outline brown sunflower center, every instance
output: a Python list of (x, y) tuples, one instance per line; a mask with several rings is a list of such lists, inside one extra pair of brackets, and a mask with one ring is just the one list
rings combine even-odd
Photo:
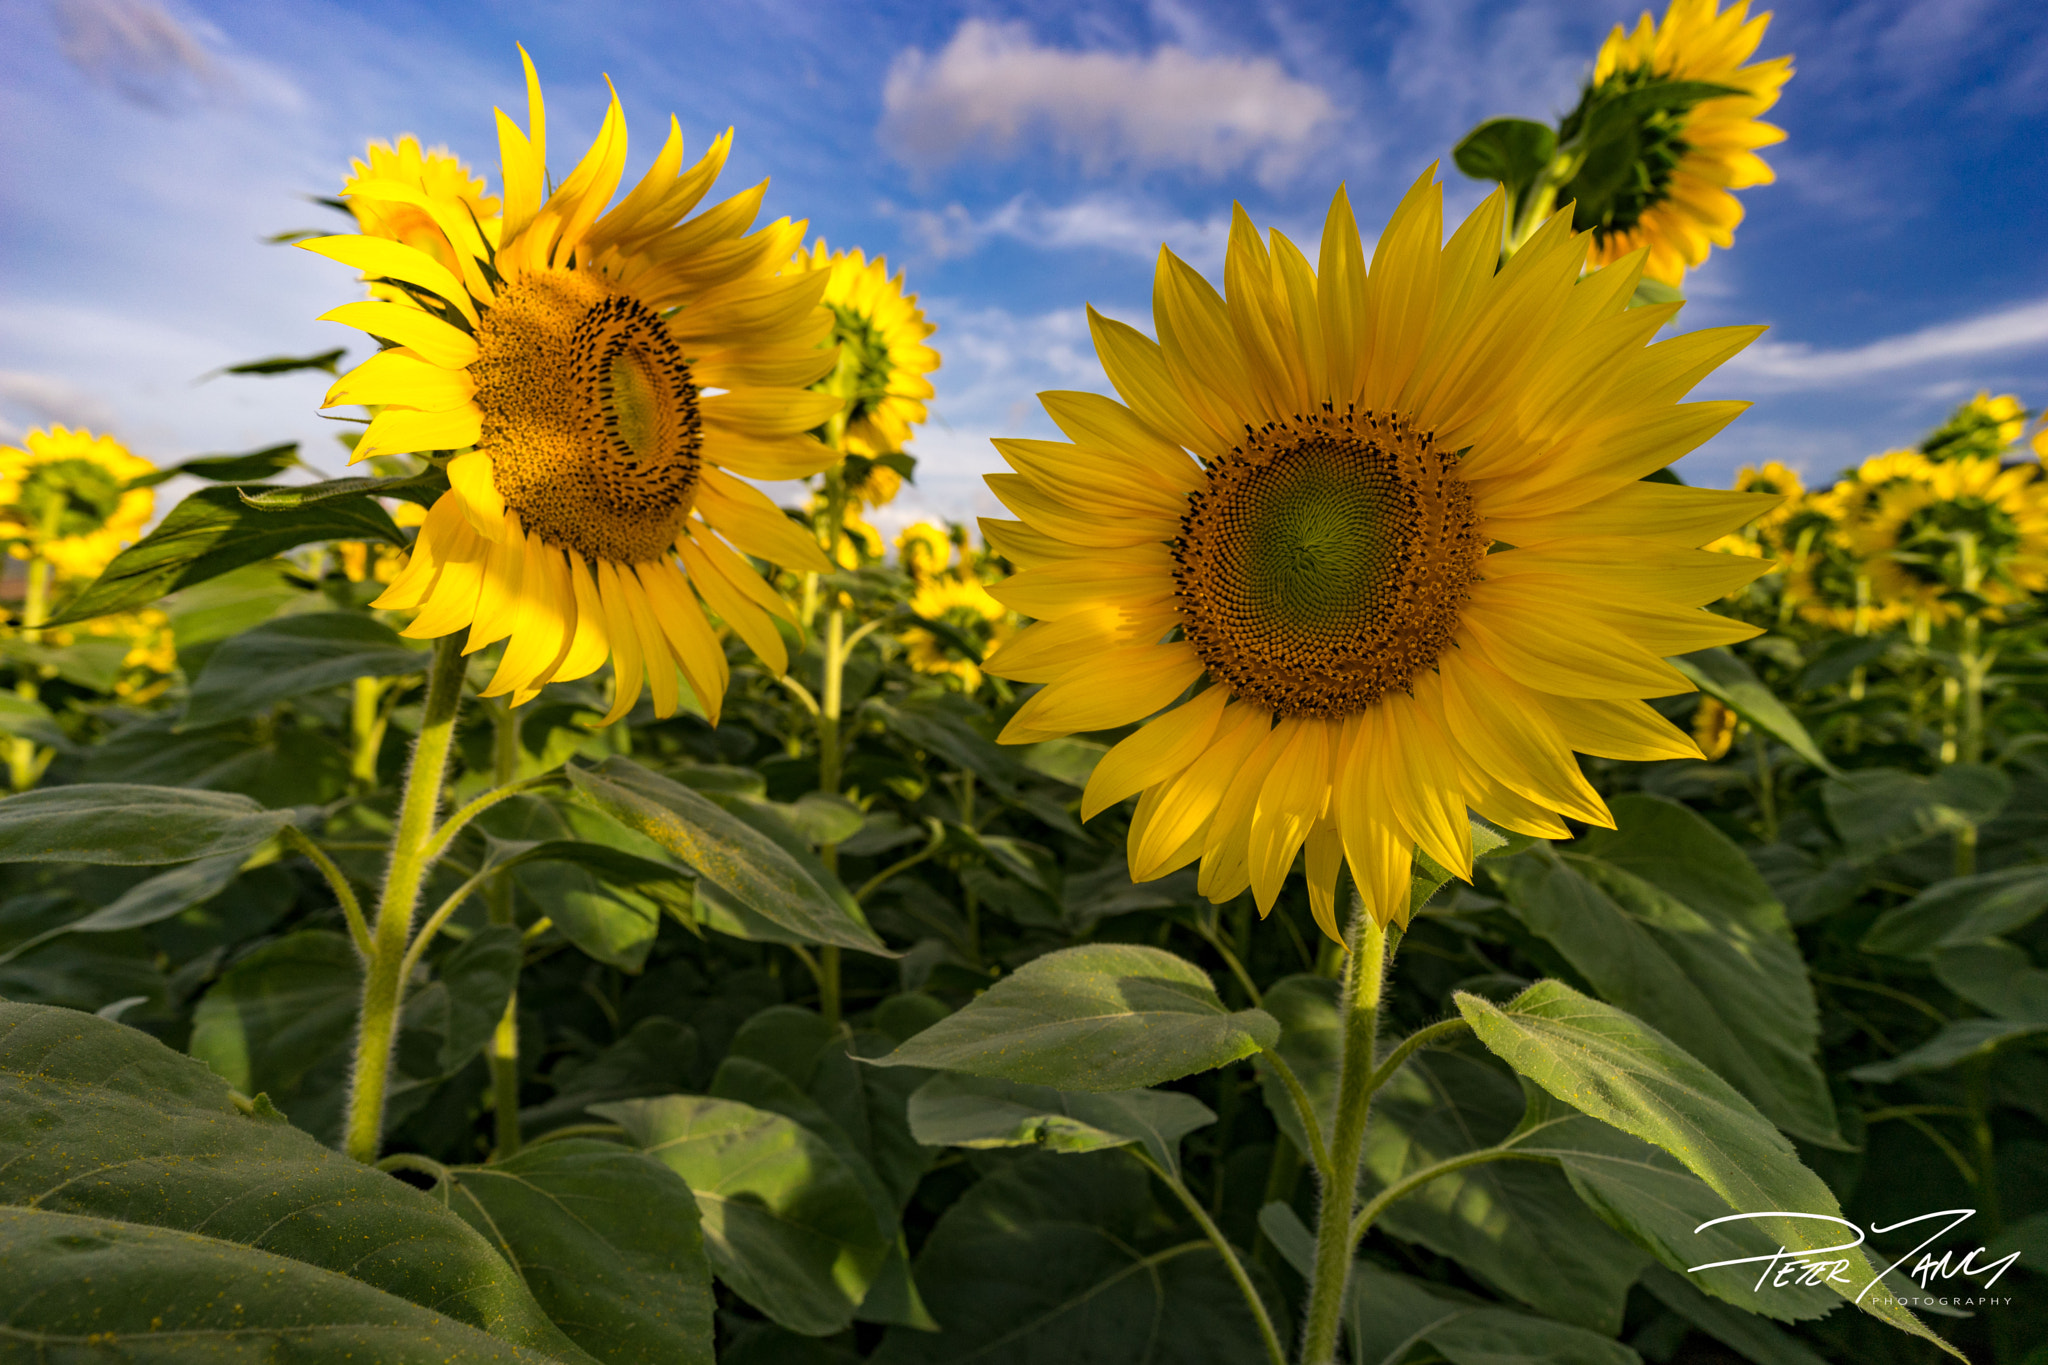
[(664, 556), (672, 546), (693, 504), (701, 465), (702, 431), (691, 368), (657, 312), (591, 274), (541, 272), (517, 277), (503, 289), (476, 329), (480, 355), (471, 368), (483, 421), (478, 448), (490, 457), (496, 490), (525, 526), (548, 544), (573, 548), (588, 558), (640, 564)]
[(1286, 716), (1340, 718), (1364, 710), (1390, 691), (1402, 690), (1447, 649), (1488, 543), (1479, 530), (1470, 491), (1456, 473), (1455, 460), (1402, 418), (1379, 414), (1326, 412), (1265, 426), (1209, 469), (1207, 487), (1194, 495), (1173, 549), (1180, 615), (1185, 633), (1212, 673), (1236, 694)]

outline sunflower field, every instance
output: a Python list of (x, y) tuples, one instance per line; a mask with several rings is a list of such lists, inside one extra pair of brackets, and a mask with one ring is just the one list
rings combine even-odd
[[(1777, 463), (1710, 490), (1671, 471), (1745, 406), (1684, 398), (1761, 328), (1681, 329), (1686, 273), (1732, 242), (1791, 59), (1756, 60), (1768, 16), (1681, 0), (1608, 38), (1565, 117), (1487, 121), (1448, 154), (1493, 194), (1449, 223), (1435, 166), (1387, 205), (1333, 196), (1316, 245), (1234, 216), (1220, 286), (1163, 250), (1150, 333), (1089, 312), (1106, 393), (1039, 394), (1064, 440), (998, 440), (1000, 518), (887, 533), (944, 346), (901, 273), (717, 186), (733, 134), (688, 157), (676, 124), (637, 181), (616, 96), (589, 150), (551, 146), (539, 73), (490, 152), (378, 143), (338, 176), (336, 232), (296, 241), (375, 352), (326, 393), (357, 468), (321, 481), (292, 444), (157, 467), (109, 433), (42, 427), (0, 453), (0, 537), (11, 555), (0, 704), (11, 794), (0, 800), (0, 1360), (985, 1365), (2048, 1362), (2048, 430), (2020, 397), (1980, 393), (1942, 426), (1812, 486)], [(337, 370), (337, 353), (238, 366)]]

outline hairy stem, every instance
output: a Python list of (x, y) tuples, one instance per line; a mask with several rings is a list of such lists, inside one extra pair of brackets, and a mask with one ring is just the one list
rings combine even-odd
[(372, 954), (372, 939), (360, 902), (353, 887), (330, 856), (295, 826), (286, 825), (281, 832), (283, 842), (307, 858), (321, 874), (335, 895), (344, 914), (352, 941), (360, 954), (366, 959)]
[(1385, 928), (1359, 903), (1340, 998), (1344, 1035), (1336, 1122), (1329, 1150), (1329, 1165), (1322, 1178), (1314, 1262), (1302, 1357), (1304, 1365), (1330, 1365), (1334, 1361), (1351, 1265), (1350, 1229), (1365, 1131), (1371, 1103), (1379, 1009), (1386, 959)]
[(344, 1150), (360, 1162), (374, 1162), (381, 1144), (385, 1102), (405, 982), (402, 969), (428, 859), (424, 856), (433, 834), (464, 678), (460, 636), (450, 635), (437, 641), (428, 675), (426, 703), (405, 783), (390, 859), (371, 939), (345, 1125)]

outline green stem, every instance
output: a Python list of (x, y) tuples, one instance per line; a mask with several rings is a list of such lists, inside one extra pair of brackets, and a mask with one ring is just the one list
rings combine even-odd
[(426, 701), (406, 780), (383, 892), (372, 931), (344, 1134), (344, 1151), (361, 1162), (374, 1162), (381, 1144), (384, 1109), (405, 981), (401, 972), (427, 862), (424, 856), (433, 832), (465, 674), (460, 635), (450, 635), (437, 640), (427, 680)]
[(1417, 1051), (1435, 1044), (1440, 1040), (1471, 1029), (1469, 1023), (1461, 1017), (1446, 1020), (1426, 1027), (1411, 1035), (1401, 1043), (1379, 1064), (1368, 1082), (1369, 1092), (1374, 1093)]
[[(819, 790), (826, 795), (837, 795), (841, 776), (840, 720), (843, 702), (843, 674), (847, 651), (844, 614), (836, 604), (828, 611), (823, 663), (822, 695), (817, 716), (819, 748)], [(820, 1001), (820, 1012), (827, 1023), (836, 1027), (842, 1018), (841, 981), (841, 949), (835, 944), (820, 945), (816, 972)], [(829, 870), (837, 872), (837, 845), (824, 845), (819, 856)], [(836, 513), (832, 525), (838, 526)]]
[(354, 681), (352, 699), (352, 725), (353, 747), (350, 774), (352, 784), (359, 793), (374, 790), (377, 782), (377, 767), (383, 741), (388, 728), (389, 714), (382, 704), (389, 687), (385, 680), (377, 678), (359, 678)]
[(1475, 1165), (1502, 1160), (1547, 1160), (1551, 1158), (1518, 1151), (1508, 1146), (1497, 1146), (1466, 1153), (1437, 1163), (1407, 1176), (1384, 1189), (1361, 1209), (1350, 1225), (1347, 1256), (1387, 1207), (1441, 1176)]
[(1379, 1007), (1386, 962), (1386, 931), (1360, 903), (1356, 911), (1352, 945), (1339, 997), (1344, 1033), (1336, 1122), (1321, 1186), (1315, 1256), (1303, 1345), (1303, 1365), (1329, 1365), (1335, 1358), (1351, 1264), (1350, 1227), (1372, 1090)]
[(1285, 1353), (1266, 1306), (1236, 1253), (1209, 1214), (1180, 1180), (1140, 1147), (1134, 1146), (1126, 1149), (1142, 1165), (1170, 1189), (1189, 1212), (1223, 1261), (1257, 1322), (1268, 1359), (1275, 1365), (1286, 1365)]
[(1262, 1049), (1261, 1055), (1280, 1079), (1294, 1105), (1298, 1119), (1311, 1145), (1311, 1158), (1318, 1173), (1328, 1175), (1330, 1161), (1329, 1152), (1322, 1132), (1320, 1120), (1311, 1101), (1297, 1075), (1281, 1054), (1271, 1049)]
[(558, 770), (552, 770), (487, 790), (450, 815), (434, 834), (421, 854), (423, 863), (429, 866), (440, 859), (454, 839), (471, 820), (492, 806), (512, 797), (537, 788), (565, 782), (567, 778)]
[(360, 954), (366, 959), (372, 955), (372, 942), (370, 932), (356, 892), (333, 860), (307, 836), (295, 826), (286, 825), (281, 832), (283, 841), (308, 859), (322, 875), (332, 890), (344, 914), (351, 938)]
[(1966, 1090), (1976, 1157), (1975, 1166), (1978, 1174), (1979, 1206), (1989, 1230), (1994, 1233), (2001, 1229), (2002, 1223), (1995, 1159), (1995, 1137), (1990, 1123), (1989, 1058), (1980, 1058), (1969, 1065), (1966, 1080)]
[[(493, 1160), (502, 1160), (516, 1154), (521, 1146), (519, 1111), (520, 1083), (518, 1045), (518, 992), (516, 974), (513, 989), (508, 995), (504, 1010), (484, 1050), (492, 1082), (494, 1122)], [(499, 789), (511, 788), (516, 780), (522, 716), (507, 699), (494, 708), (494, 781)], [(501, 874), (491, 879), (486, 890), (486, 907), (491, 925), (516, 926), (514, 887), (508, 875)]]

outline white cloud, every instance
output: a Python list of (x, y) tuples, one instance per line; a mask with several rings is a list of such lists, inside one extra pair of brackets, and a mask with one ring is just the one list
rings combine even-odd
[(1323, 88), (1293, 78), (1271, 57), (1200, 56), (1170, 44), (1145, 55), (1069, 51), (1037, 44), (1026, 26), (969, 19), (936, 55), (912, 48), (897, 55), (885, 83), (882, 135), (902, 159), (915, 166), (941, 167), (980, 147), (1006, 155), (1031, 139), (1044, 138), (1060, 151), (1077, 156), (1092, 174), (1118, 166), (1191, 168), (1213, 176), (1249, 165), (1268, 184), (1288, 178), (1318, 135), (1337, 118), (1336, 106)]
[(2019, 306), (1872, 342), (1858, 347), (1820, 351), (1803, 344), (1760, 341), (1730, 361), (1720, 373), (1761, 380), (1785, 389), (1809, 389), (1847, 386), (1936, 363), (2048, 345), (2048, 297)]
[(940, 259), (968, 256), (993, 239), (1009, 239), (1043, 250), (1101, 249), (1151, 262), (1163, 244), (1201, 269), (1220, 268), (1229, 231), (1229, 217), (1218, 215), (1199, 222), (1115, 195), (1094, 195), (1066, 205), (1045, 205), (1029, 194), (1023, 194), (979, 217), (957, 202), (941, 210), (915, 210), (902, 215), (913, 235), (930, 255)]
[(16, 371), (0, 371), (0, 440), (18, 441), (25, 430), (55, 423), (103, 432), (113, 421), (111, 408), (99, 397), (75, 385), (49, 375)]

